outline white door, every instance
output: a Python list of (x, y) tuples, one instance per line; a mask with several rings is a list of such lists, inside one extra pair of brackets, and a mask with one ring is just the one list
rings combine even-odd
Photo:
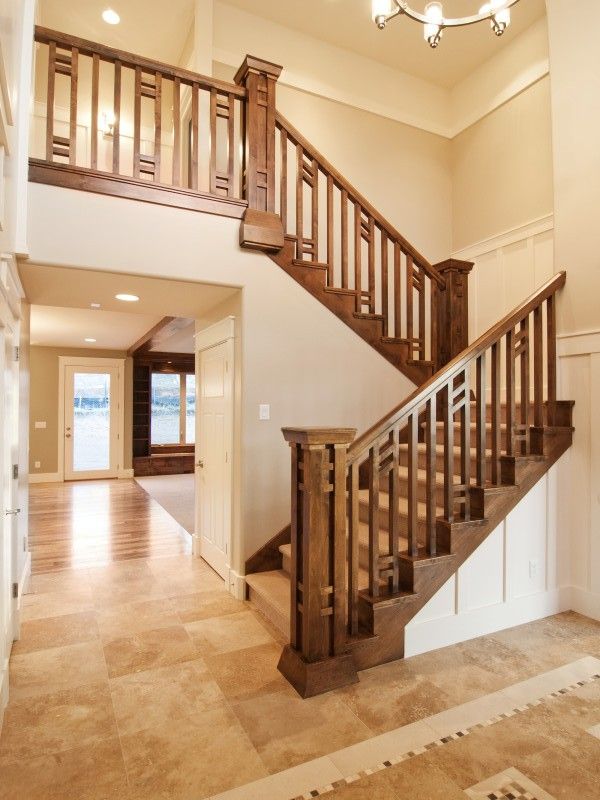
[(72, 366), (66, 365), (64, 383), (64, 480), (113, 478), (118, 476), (118, 382), (119, 372), (117, 367), (98, 367)]
[(230, 540), (231, 536), (231, 491), (233, 394), (232, 341), (228, 341), (197, 353), (196, 469), (196, 534), (200, 541), (200, 555), (223, 577), (228, 578)]

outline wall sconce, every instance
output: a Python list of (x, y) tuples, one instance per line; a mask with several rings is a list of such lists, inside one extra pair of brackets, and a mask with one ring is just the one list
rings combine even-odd
[(106, 111), (101, 113), (100, 128), (105, 139), (113, 138), (114, 133), (114, 127), (116, 120), (114, 113), (111, 111)]

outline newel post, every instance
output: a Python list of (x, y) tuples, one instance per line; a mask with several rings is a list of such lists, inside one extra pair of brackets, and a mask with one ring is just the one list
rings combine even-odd
[(437, 333), (438, 341), (436, 370), (441, 369), (468, 346), (468, 284), (469, 274), (474, 266), (473, 262), (464, 261), (450, 258), (434, 266), (446, 282), (445, 288), (438, 288), (437, 303)]
[(249, 204), (240, 227), (240, 246), (268, 251), (279, 251), (284, 245), (284, 234), (281, 219), (275, 212), (275, 115), (276, 83), (282, 71), (281, 66), (247, 55), (235, 76), (235, 83), (245, 87), (248, 93), (244, 108), (244, 148), (243, 169), (244, 197)]
[(291, 448), (292, 475), (291, 502), (292, 506), (291, 563), (291, 606), (290, 643), (283, 651), (278, 668), (302, 697), (309, 697), (358, 681), (356, 669), (347, 645), (347, 608), (346, 585), (347, 540), (346, 535), (347, 504), (346, 495), (346, 464), (348, 447), (356, 435), (356, 429), (286, 428), (283, 433)]

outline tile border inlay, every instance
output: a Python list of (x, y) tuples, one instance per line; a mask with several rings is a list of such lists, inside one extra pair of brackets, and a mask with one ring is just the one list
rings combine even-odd
[[(515, 706), (470, 725), (434, 739), (420, 746), (407, 751), (399, 751), (395, 755), (349, 775), (343, 775), (335, 780), (309, 790), (294, 794), (283, 794), (283, 791), (277, 795), (282, 800), (310, 800), (327, 794), (423, 754), (517, 715), (523, 714), (538, 706), (571, 693), (587, 685), (600, 680), (600, 660), (592, 657), (588, 657), (508, 687), (500, 691), (463, 705), (472, 706), (496, 695), (506, 693), (506, 699), (509, 700), (511, 691), (528, 684), (532, 684), (530, 701)], [(581, 672), (587, 670), (587, 675), (556, 689), (536, 695), (534, 686), (553, 676), (558, 677), (561, 672), (569, 672), (576, 669)], [(214, 796), (209, 800), (235, 800), (244, 796), (238, 793), (244, 789), (249, 789), (253, 784), (249, 784), (244, 787), (239, 787)], [(257, 782), (261, 784), (283, 776), (287, 770)], [(438, 717), (442, 717), (446, 711), (415, 724), (425, 723)], [(374, 742), (372, 738), (351, 748), (364, 746)], [(344, 751), (329, 754), (328, 758), (334, 761), (337, 754)], [(373, 739), (394, 735), (394, 730)], [(264, 793), (263, 797), (275, 797)], [(455, 710), (448, 708), (448, 713)]]

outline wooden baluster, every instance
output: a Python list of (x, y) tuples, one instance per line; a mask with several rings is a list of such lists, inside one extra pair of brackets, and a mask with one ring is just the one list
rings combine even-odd
[(297, 243), (296, 258), (302, 259), (304, 238), (304, 200), (303, 193), (304, 189), (303, 168), (303, 151), (299, 143), (296, 147), (296, 235)]
[(435, 371), (439, 362), (438, 353), (439, 353), (438, 346), (439, 342), (438, 337), (438, 306), (439, 300), (438, 289), (438, 285), (435, 280), (429, 279), (430, 291), (430, 329), (429, 352), (429, 357), (433, 363)]
[(557, 373), (556, 368), (556, 319), (555, 296), (553, 295), (547, 299), (546, 306), (547, 350), (547, 425), (553, 426), (557, 424), (556, 407)]
[(407, 522), (408, 556), (417, 557), (419, 545), (418, 528), (418, 433), (419, 415), (415, 410), (408, 418), (408, 487), (407, 510)]
[(381, 312), (383, 316), (383, 336), (386, 337), (389, 335), (389, 296), (388, 273), (389, 266), (388, 261), (388, 239), (386, 231), (381, 228)]
[(418, 347), (419, 360), (425, 360), (426, 354), (426, 315), (425, 311), (426, 307), (425, 280), (425, 272), (421, 266), (419, 266), (418, 273), (418, 293), (419, 305), (418, 336), (419, 338)]
[(484, 353), (476, 359), (476, 482), (479, 487), (483, 487), (486, 482), (486, 354)]
[(70, 114), (69, 137), (69, 164), (75, 167), (76, 163), (77, 137), (77, 118), (78, 96), (78, 56), (79, 52), (78, 48), (72, 48), (71, 53), (70, 100)]
[(491, 480), (493, 485), (499, 485), (501, 482), (501, 469), (500, 465), (501, 447), (501, 348), (500, 342), (495, 342), (491, 348), (491, 445), (492, 455)]
[(348, 224), (348, 195), (346, 190), (342, 188), (341, 193), (341, 268), (342, 288), (347, 289), (349, 286), (348, 261), (348, 239), (349, 235)]
[(402, 297), (401, 284), (401, 248), (399, 242), (394, 242), (394, 325), (396, 338), (401, 338), (402, 309), (401, 308)]
[(112, 170), (114, 174), (119, 174), (120, 170), (120, 126), (121, 104), (121, 62), (117, 59), (114, 64), (114, 116), (113, 139), (113, 149)]
[(425, 434), (426, 456), (426, 552), (433, 557), (437, 555), (436, 519), (437, 495), (436, 466), (437, 423), (436, 395), (434, 393), (428, 400), (426, 406), (426, 423)]
[(529, 318), (528, 316), (520, 323), (520, 384), (520, 432), (521, 438), (519, 451), (523, 455), (527, 455), (529, 451), (530, 384), (529, 343)]
[(355, 309), (358, 313), (362, 312), (362, 210), (358, 202), (355, 200), (354, 205), (354, 286), (356, 294)]
[(388, 479), (389, 509), (388, 527), (389, 533), (389, 551), (391, 558), (391, 575), (388, 581), (388, 591), (393, 594), (399, 592), (399, 550), (400, 528), (399, 505), (400, 496), (399, 475), (399, 430), (395, 427), (391, 435), (391, 442), (392, 452)]
[(406, 257), (406, 321), (406, 337), (409, 343), (409, 359), (414, 358), (414, 316), (413, 312), (414, 290), (413, 263), (413, 257), (407, 254)]
[(506, 345), (506, 452), (508, 456), (515, 456), (515, 420), (516, 412), (515, 389), (515, 332), (512, 328), (505, 337)]
[(359, 512), (359, 467), (358, 463), (352, 463), (349, 468), (348, 483), (348, 552), (349, 556), (348, 573), (348, 607), (349, 611), (348, 628), (350, 635), (358, 635), (358, 596), (360, 527)]
[(284, 649), (278, 668), (304, 698), (356, 681), (357, 677), (352, 657), (347, 651), (347, 603), (346, 564), (347, 556), (346, 523), (347, 508), (346, 495), (347, 478), (346, 465), (348, 446), (355, 436), (355, 429), (283, 429), (284, 436), (292, 448), (292, 510), (291, 609), (292, 619), (290, 644)]
[(327, 286), (331, 288), (334, 284), (334, 221), (333, 190), (334, 186), (332, 177), (329, 173), (327, 176)]
[(543, 307), (540, 305), (534, 309), (533, 316), (534, 340), (534, 366), (533, 370), (534, 376), (534, 416), (533, 423), (535, 427), (539, 429), (544, 426), (543, 397), (544, 362), (543, 357), (544, 352), (543, 331)]
[(460, 395), (464, 390), (464, 395), (460, 402), (461, 446), (461, 481), (463, 496), (463, 516), (465, 520), (470, 520), (470, 491), (471, 453), (470, 443), (471, 443), (471, 424), (470, 383), (470, 363), (466, 365), (462, 374), (463, 386), (456, 392)]
[(161, 166), (162, 126), (162, 74), (156, 71), (155, 76), (155, 93), (154, 116), (155, 141), (154, 142), (154, 183), (160, 183), (161, 171)]
[(232, 94), (228, 94), (227, 140), (227, 197), (236, 197), (234, 185), (235, 161), (235, 96)]
[(99, 103), (99, 73), (100, 61), (98, 53), (94, 53), (92, 63), (92, 85), (91, 108), (91, 132), (90, 163), (91, 169), (96, 170), (98, 166), (98, 125)]
[(379, 511), (380, 489), (379, 485), (380, 473), (379, 467), (380, 457), (379, 444), (375, 443), (370, 449), (369, 454), (369, 575), (369, 592), (372, 597), (378, 597), (380, 580), (379, 569), (380, 550), (379, 545)]
[(210, 91), (209, 124), (210, 134), (209, 179), (210, 193), (217, 194), (217, 91), (213, 87)]
[(453, 381), (449, 381), (444, 390), (444, 517), (450, 523), (454, 521), (454, 425), (453, 402)]
[(56, 72), (56, 44), (50, 41), (49, 48), (49, 54), (47, 94), (46, 115), (46, 161), (51, 162), (54, 160), (54, 108), (55, 94)]
[(135, 71), (134, 94), (134, 127), (133, 150), (133, 178), (140, 179), (141, 127), (141, 111), (142, 89), (142, 71), (140, 67), (136, 67)]
[(199, 171), (199, 86), (195, 82), (192, 86), (191, 131), (191, 165), (190, 163), (191, 174), (189, 177), (190, 188), (195, 191), (198, 191)]
[(180, 92), (181, 82), (179, 78), (175, 78), (173, 82), (173, 152), (172, 179), (173, 185), (177, 187), (181, 185), (181, 96)]
[(280, 157), (281, 161), (280, 176), (280, 215), (282, 222), (284, 233), (288, 231), (288, 175), (288, 139), (287, 132), (284, 128), (280, 128)]
[(311, 228), (312, 250), (312, 260), (316, 262), (320, 261), (319, 254), (319, 196), (318, 192), (319, 186), (319, 172), (317, 160), (312, 159), (311, 166), (312, 181), (309, 185), (311, 186)]
[(374, 314), (376, 309), (375, 265), (375, 227), (373, 217), (369, 216), (368, 221), (368, 259), (369, 303), (369, 313)]

